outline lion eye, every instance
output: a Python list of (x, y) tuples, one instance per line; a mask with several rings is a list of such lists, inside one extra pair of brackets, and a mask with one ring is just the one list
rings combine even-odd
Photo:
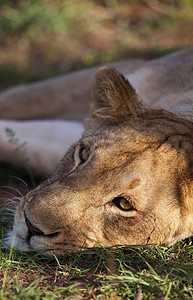
[(133, 207), (129, 201), (124, 197), (117, 197), (119, 198), (115, 198), (113, 201), (114, 204), (120, 209), (124, 211), (129, 211), (133, 209)]
[(86, 162), (89, 158), (90, 153), (89, 153), (88, 149), (82, 146), (79, 151), (79, 157), (82, 163)]

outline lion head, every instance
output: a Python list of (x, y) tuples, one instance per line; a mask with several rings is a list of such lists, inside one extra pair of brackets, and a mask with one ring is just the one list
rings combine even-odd
[(63, 250), (77, 250), (82, 248), (93, 247), (99, 244), (106, 246), (131, 244), (130, 245), (154, 243), (160, 243), (170, 245), (193, 234), (193, 202), (192, 197), (193, 153), (193, 123), (165, 110), (147, 107), (139, 100), (134, 89), (126, 79), (114, 69), (103, 67), (96, 73), (93, 91), (93, 103), (91, 107), (89, 117), (85, 123), (85, 130), (80, 140), (71, 147), (62, 159), (55, 172), (46, 180), (22, 199), (15, 213), (14, 225), (6, 241), (22, 250), (53, 249), (57, 255)]

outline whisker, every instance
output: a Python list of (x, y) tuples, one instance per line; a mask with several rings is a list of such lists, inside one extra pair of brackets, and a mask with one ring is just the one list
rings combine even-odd
[(9, 192), (5, 190), (3, 190), (4, 193), (12, 197), (12, 198), (16, 196), (14, 194)]
[(5, 212), (14, 211), (15, 211), (15, 208), (11, 207), (6, 207), (5, 205), (4, 210), (5, 208)]
[(6, 200), (1, 206), (2, 210), (3, 208), (4, 213), (11, 211), (13, 215), (15, 213), (17, 206), (18, 208), (19, 202), (20, 200), (21, 202), (21, 198), (19, 197), (14, 197), (16, 198), (12, 198), (6, 199)]
[[(19, 194), (22, 198), (23, 196), (23, 194), (17, 189), (13, 187), (9, 186), (1, 186), (1, 188), (4, 188), (12, 190)], [(5, 192), (3, 189), (4, 192), (12, 196), (16, 196), (13, 194), (12, 194), (9, 192), (5, 190)]]
[(27, 183), (23, 180), (20, 178), (16, 176), (10, 175), (9, 177), (16, 179), (22, 183), (27, 191), (28, 193), (29, 191), (29, 187)]
[(16, 204), (21, 201), (22, 197), (11, 197), (13, 198), (8, 198), (5, 203), (12, 204), (12, 205)]
[(10, 206), (14, 208), (17, 208), (18, 207), (18, 203), (20, 202), (13, 202), (15, 203), (11, 202), (6, 202), (8, 203), (5, 203), (4, 207), (6, 210), (10, 208)]
[(8, 199), (6, 197), (2, 197), (0, 198), (1, 202), (6, 202)]
[(15, 203), (17, 201), (22, 201), (20, 200), (24, 197), (19, 197), (15, 196), (11, 198), (6, 199), (8, 200), (6, 201), (12, 202), (10, 203)]
[(6, 211), (8, 210), (6, 210), (4, 214), (4, 217), (9, 216), (13, 217), (15, 214), (15, 210)]
[(2, 207), (1, 208), (3, 212), (3, 215), (1, 219), (2, 219), (2, 221), (6, 219), (11, 217), (12, 218), (14, 217), (16, 209), (16, 207), (12, 208), (4, 206)]

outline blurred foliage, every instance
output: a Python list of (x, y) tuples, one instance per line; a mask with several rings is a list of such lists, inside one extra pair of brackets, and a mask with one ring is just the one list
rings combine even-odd
[(52, 76), (76, 69), (106, 62), (118, 60), (132, 56), (153, 57), (175, 49), (192, 45), (193, 39), (193, 0), (187, 0), (102, 0), (96, 1), (90, 0), (0, 0), (0, 88), (2, 89), (14, 84), (36, 80)]

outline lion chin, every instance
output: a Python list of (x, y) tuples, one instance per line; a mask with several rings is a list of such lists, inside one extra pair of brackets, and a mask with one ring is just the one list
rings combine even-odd
[(160, 244), (168, 246), (193, 234), (193, 125), (191, 118), (190, 106), (184, 105), (173, 112), (159, 108), (152, 107), (142, 102), (131, 83), (122, 75), (114, 69), (109, 67), (103, 67), (96, 72), (93, 87), (93, 99), (89, 116), (86, 120), (83, 134), (79, 140), (71, 146), (58, 165), (54, 173), (36, 188), (23, 198), (16, 209), (13, 228), (9, 233), (5, 241), (8, 245), (16, 247), (23, 251), (38, 250), (49, 250), (59, 255), (65, 250), (73, 251), (98, 246)]

